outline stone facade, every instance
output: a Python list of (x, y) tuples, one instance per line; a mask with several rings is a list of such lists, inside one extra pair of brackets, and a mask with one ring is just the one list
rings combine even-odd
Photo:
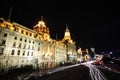
[(69, 53), (69, 58), (70, 62), (75, 61), (77, 55), (76, 51), (76, 47), (75, 44), (67, 43), (63, 42), (62, 40), (60, 41), (55, 40), (51, 38), (50, 39), (49, 28), (44, 24), (46, 23), (42, 20), (38, 22), (38, 24), (33, 27), (33, 30), (28, 28), (24, 26), (14, 22), (10, 22), (5, 20), (2, 18), (0, 20), (0, 73), (4, 73), (9, 71), (8, 70), (22, 67), (26, 65), (32, 65), (34, 69), (38, 69), (36, 68), (43, 69), (48, 69), (53, 68), (57, 66), (61, 63), (66, 62), (68, 61), (67, 56)]

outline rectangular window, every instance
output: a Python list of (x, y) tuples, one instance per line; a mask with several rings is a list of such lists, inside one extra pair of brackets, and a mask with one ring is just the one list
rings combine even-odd
[(20, 55), (20, 51), (19, 49), (17, 55)]
[(29, 43), (31, 43), (31, 40), (29, 40)]
[(28, 35), (28, 32), (26, 32), (26, 35)]
[(14, 55), (14, 51), (15, 52), (13, 49), (11, 55)]
[(23, 57), (25, 55), (25, 51), (23, 51)]
[(0, 54), (3, 54), (4, 48), (0, 48)]
[(26, 49), (26, 44), (24, 44), (24, 49)]
[(19, 48), (21, 48), (21, 42), (19, 45)]
[(4, 40), (3, 39), (2, 44), (5, 44), (7, 42)]
[(38, 47), (38, 51), (40, 51), (40, 47)]
[(5, 32), (4, 37), (7, 37), (7, 33), (6, 34)]
[(29, 44), (28, 49), (30, 49), (30, 45)]
[(33, 52), (32, 51), (31, 56), (33, 56)]
[(32, 46), (32, 50), (34, 50), (34, 46)]
[(16, 42), (14, 42), (13, 45), (13, 47), (16, 47)]
[(28, 50), (27, 56), (29, 56), (29, 52)]

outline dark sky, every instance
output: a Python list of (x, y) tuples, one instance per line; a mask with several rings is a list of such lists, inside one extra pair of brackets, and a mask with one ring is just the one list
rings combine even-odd
[(57, 34), (57, 39), (61, 40), (63, 38), (65, 29), (67, 23), (69, 30), (70, 30), (72, 39), (75, 41), (77, 46), (81, 46), (83, 48), (90, 48), (90, 47), (111, 49), (120, 48), (119, 46), (120, 41), (119, 37), (120, 33), (119, 29), (120, 25), (120, 21), (119, 2), (111, 1), (110, 3), (110, 0), (108, 1), (105, 0), (100, 2), (99, 1), (85, 0), (77, 1), (77, 2), (72, 0), (72, 1), (69, 0), (65, 2), (65, 0), (64, 1), (60, 0), (53, 1), (51, 0), (23, 0), (25, 1), (19, 0), (11, 0), (5, 1), (5, 0), (0, 2), (0, 17), (7, 18), (8, 18), (10, 7), (12, 7), (11, 20), (21, 24), (27, 27), (32, 29), (35, 24), (39, 21), (42, 15), (44, 19), (44, 20), (46, 23), (46, 24), (50, 29), (51, 37), (56, 39), (55, 34)]

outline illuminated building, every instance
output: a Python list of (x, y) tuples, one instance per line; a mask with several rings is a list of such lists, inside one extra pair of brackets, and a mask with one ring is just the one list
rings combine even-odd
[(67, 62), (76, 62), (77, 58), (76, 49), (75, 43), (71, 38), (70, 32), (67, 25), (66, 24), (66, 29), (64, 35), (64, 39), (63, 37), (62, 42), (66, 44), (66, 49), (67, 47), (66, 51), (67, 57)]
[(85, 62), (90, 60), (88, 49), (83, 50), (79, 47), (78, 46), (77, 53), (77, 61), (80, 62)]
[[(64, 36), (63, 40), (59, 41), (52, 39), (50, 36), (49, 28), (45, 25), (45, 23), (42, 18), (33, 28), (33, 30), (26, 27), (15, 22), (13, 22), (7, 21), (2, 18), (0, 20), (0, 73), (3, 73), (8, 71), (11, 69), (19, 68), (24, 66), (27, 65), (32, 65), (34, 69), (38, 69), (36, 68), (42, 69), (46, 69), (53, 68), (57, 66), (62, 62), (68, 62), (68, 60), (71, 62), (76, 59), (76, 49), (75, 42), (72, 41), (71, 38), (68, 28), (66, 28), (65, 36)], [(68, 58), (69, 56), (69, 60)]]

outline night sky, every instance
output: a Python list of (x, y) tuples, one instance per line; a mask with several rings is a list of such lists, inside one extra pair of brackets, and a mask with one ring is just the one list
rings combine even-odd
[[(51, 37), (54, 39), (60, 40), (63, 38), (65, 29), (67, 23), (69, 30), (70, 30), (72, 39), (76, 42), (76, 45), (81, 47), (82, 48), (88, 48), (93, 47), (97, 49), (104, 49), (102, 48), (109, 49), (119, 49), (120, 41), (119, 37), (120, 33), (119, 29), (120, 25), (120, 17), (119, 6), (118, 2), (112, 1), (105, 1), (105, 0), (100, 2), (89, 0), (83, 0), (79, 1), (79, 0), (77, 2), (72, 0), (72, 1), (69, 0), (65, 2), (61, 0), (52, 1), (50, 0), (41, 0), (35, 1), (37, 0), (23, 0), (25, 1), (19, 0), (10, 1), (12, 0), (5, 1), (5, 0), (0, 2), (0, 17), (7, 19), (9, 14), (10, 8), (11, 7), (12, 7), (11, 20), (27, 27), (31, 29), (33, 29), (33, 26), (37, 24), (38, 20), (40, 20), (41, 16), (43, 16), (43, 18), (48, 28), (49, 26)], [(56, 36), (57, 34), (57, 38)]]

